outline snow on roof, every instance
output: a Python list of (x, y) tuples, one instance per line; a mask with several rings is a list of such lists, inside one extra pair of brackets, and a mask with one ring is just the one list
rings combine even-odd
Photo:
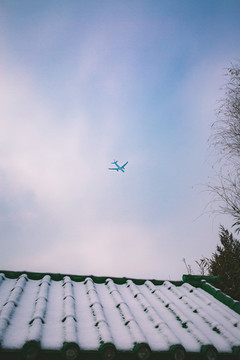
[[(93, 277), (50, 274), (22, 273), (3, 271), (0, 275), (0, 346), (3, 353), (22, 350), (26, 359), (34, 359), (43, 351), (63, 351), (66, 359), (75, 360), (81, 353), (94, 352), (100, 352), (105, 360), (112, 360), (116, 355), (125, 353), (134, 354), (141, 360), (147, 360), (153, 353), (170, 354), (177, 360), (183, 360), (188, 353), (199, 354), (210, 360), (216, 359), (218, 354), (225, 353), (232, 357), (240, 354), (240, 318), (239, 303), (230, 299), (231, 306), (227, 306), (228, 298), (205, 281), (200, 279), (195, 286), (188, 281), (176, 282)], [(226, 300), (225, 304), (210, 293), (218, 293)], [(232, 310), (236, 304), (237, 311)]]

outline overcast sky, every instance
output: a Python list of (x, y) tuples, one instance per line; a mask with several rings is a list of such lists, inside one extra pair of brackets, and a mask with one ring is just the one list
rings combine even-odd
[[(0, 259), (1, 269), (166, 279), (179, 279), (186, 270), (182, 258), (192, 265), (203, 255), (209, 256), (215, 249), (218, 239), (219, 223), (228, 226), (226, 218), (215, 218), (202, 214), (209, 199), (202, 185), (207, 182), (212, 173), (207, 141), (215, 114), (226, 67), (240, 57), (240, 1), (226, 0), (175, 0), (76, 0), (30, 1), (0, 0), (0, 238), (1, 244)], [(125, 174), (107, 170), (114, 158), (121, 164), (129, 160)]]

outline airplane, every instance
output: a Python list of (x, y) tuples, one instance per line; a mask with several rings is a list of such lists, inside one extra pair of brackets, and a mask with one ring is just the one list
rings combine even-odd
[(113, 164), (117, 167), (115, 168), (109, 168), (109, 170), (113, 170), (125, 172), (125, 167), (128, 163), (128, 160), (124, 165), (120, 166), (118, 164), (118, 159), (116, 162), (115, 160), (110, 164)]

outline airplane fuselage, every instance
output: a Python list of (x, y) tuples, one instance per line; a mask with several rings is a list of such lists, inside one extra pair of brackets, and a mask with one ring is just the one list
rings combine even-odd
[(124, 172), (124, 169), (117, 164), (115, 164), (117, 167), (118, 168), (115, 170), (120, 171)]
[(109, 170), (116, 170), (117, 172), (120, 171), (125, 172), (125, 167), (128, 163), (127, 161), (124, 165), (120, 166), (118, 165), (118, 161), (115, 161), (111, 163), (113, 164), (117, 167), (115, 168), (109, 168)]

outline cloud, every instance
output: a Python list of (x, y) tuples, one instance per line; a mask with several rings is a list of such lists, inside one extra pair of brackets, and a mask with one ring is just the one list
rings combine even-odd
[[(50, 107), (47, 101), (27, 72), (12, 67), (3, 74), (4, 81), (0, 89), (1, 97), (0, 102), (3, 109), (1, 143), (3, 154), (0, 163), (1, 174), (5, 184), (1, 196), (7, 206), (2, 207), (2, 225), (4, 240), (2, 264), (13, 269), (25, 269), (35, 271), (45, 271), (139, 277), (180, 278), (179, 267), (184, 272), (184, 266), (181, 262), (182, 257), (190, 257), (189, 249), (195, 235), (195, 227), (191, 225), (193, 211), (190, 202), (191, 196), (187, 194), (185, 185), (183, 201), (180, 191), (185, 178), (179, 168), (178, 183), (174, 178), (170, 181), (168, 171), (172, 172), (170, 163), (164, 170), (165, 175), (155, 169), (158, 159), (148, 165), (153, 149), (143, 149), (141, 155), (130, 151), (128, 172), (124, 175), (107, 172), (108, 163), (112, 156), (115, 141), (122, 141), (122, 133), (116, 132), (115, 122), (111, 123), (111, 116), (105, 121), (101, 118), (100, 133), (94, 131), (87, 112), (83, 110), (69, 112), (68, 121), (59, 122), (54, 107)], [(167, 191), (166, 181), (173, 186), (171, 196), (163, 194)], [(154, 173), (157, 178), (150, 178)], [(111, 113), (110, 105), (107, 114)], [(185, 229), (186, 223), (189, 228)]]
[(76, 115), (69, 114), (68, 122), (62, 123), (58, 122), (54, 110), (48, 106), (26, 75), (19, 73), (9, 76), (10, 70), (3, 78), (1, 89), (1, 104), (2, 110), (1, 131), (1, 145), (3, 153), (0, 165), (2, 170), (10, 183), (12, 182), (19, 187), (33, 191), (39, 201), (48, 205), (52, 201), (57, 202), (60, 197), (64, 203), (69, 197), (69, 192), (82, 192), (87, 183), (90, 175), (92, 163), (88, 163), (96, 151), (92, 148), (93, 140), (87, 121), (87, 115), (80, 112)]
[[(22, 255), (21, 259), (16, 256), (14, 260), (14, 267), (19, 268), (24, 264), (25, 268), (35, 271), (46, 271), (59, 272), (59, 267), (64, 273), (92, 274), (101, 276), (123, 276), (149, 278), (157, 277), (168, 278), (170, 273), (176, 278), (180, 278), (177, 274), (177, 265), (172, 259), (171, 252), (165, 246), (170, 237), (166, 234), (163, 234), (161, 229), (151, 231), (148, 227), (144, 227), (137, 223), (121, 224), (116, 222), (100, 224), (96, 222), (87, 226), (79, 225), (79, 229), (74, 233), (73, 227), (66, 234), (62, 233), (57, 246), (49, 242), (41, 244), (44, 251), (41, 251), (32, 258), (28, 254)], [(156, 237), (157, 231), (163, 247), (157, 250), (150, 246)]]

